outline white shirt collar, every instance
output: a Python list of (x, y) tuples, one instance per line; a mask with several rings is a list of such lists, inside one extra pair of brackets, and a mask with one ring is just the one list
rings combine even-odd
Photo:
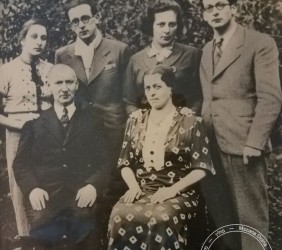
[(223, 51), (231, 38), (235, 31), (237, 27), (237, 24), (236, 24), (231, 28), (233, 29), (228, 30), (223, 36), (219, 36), (215, 35), (214, 38), (217, 42), (222, 38), (223, 38), (223, 42), (221, 46), (221, 50)]
[(95, 39), (88, 45), (83, 42), (79, 37), (77, 37), (75, 45), (75, 50), (74, 54), (78, 56), (81, 56), (85, 69), (88, 79), (89, 77), (89, 76), (93, 59), (95, 51), (95, 50), (100, 44), (102, 40), (102, 35), (100, 31), (98, 30), (97, 29)]
[(59, 120), (60, 120), (63, 114), (63, 109), (66, 108), (67, 108), (68, 112), (68, 116), (70, 120), (71, 119), (76, 109), (76, 108), (73, 101), (70, 105), (69, 105), (65, 107), (61, 105), (58, 105), (55, 101), (54, 104), (54, 109), (56, 113)]
[(90, 50), (90, 49), (94, 50), (98, 47), (101, 42), (102, 39), (102, 35), (100, 31), (98, 30), (96, 30), (96, 35), (93, 41), (88, 45), (82, 41), (79, 37), (76, 38), (75, 49), (75, 55), (79, 55), (81, 56), (85, 54), (85, 50)]

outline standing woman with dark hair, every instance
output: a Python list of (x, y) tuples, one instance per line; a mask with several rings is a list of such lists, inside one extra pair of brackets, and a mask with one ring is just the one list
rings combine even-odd
[(158, 0), (148, 7), (146, 16), (142, 21), (142, 26), (141, 28), (143, 33), (152, 37), (152, 44), (141, 51), (133, 55), (127, 67), (123, 89), (123, 98), (126, 103), (126, 109), (128, 114), (140, 108), (148, 108), (148, 102), (145, 97), (143, 85), (143, 78), (145, 73), (150, 71), (157, 64), (162, 64), (173, 68), (176, 79), (176, 84), (173, 99), (173, 103), (177, 106), (187, 107), (192, 109), (196, 113), (200, 112), (202, 97), (198, 73), (200, 60), (200, 51), (193, 47), (184, 45), (176, 42), (176, 37), (182, 36), (183, 30), (183, 23), (181, 9), (179, 5), (174, 1), (170, 0)]
[(47, 74), (52, 64), (42, 60), (40, 57), (46, 46), (48, 36), (46, 26), (41, 20), (31, 19), (24, 24), (20, 34), (20, 40), (22, 47), (22, 51), (20, 55), (9, 63), (3, 65), (0, 69), (0, 94), (5, 100), (5, 106), (4, 111), (6, 115), (0, 115), (0, 124), (6, 127), (6, 153), (10, 190), (15, 212), (18, 233), (21, 235), (28, 235), (28, 225), (22, 202), (22, 195), (15, 181), (12, 166), (17, 149), (22, 127), (26, 121), (37, 118), (41, 110), (45, 110), (51, 106), (51, 95), (48, 89)]

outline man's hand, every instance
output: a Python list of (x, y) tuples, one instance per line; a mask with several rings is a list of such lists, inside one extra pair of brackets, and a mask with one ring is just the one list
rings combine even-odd
[(255, 157), (257, 157), (261, 155), (261, 151), (257, 149), (251, 147), (245, 146), (243, 152), (243, 160), (244, 164), (248, 164), (250, 159), (250, 158)]
[(45, 209), (46, 205), (45, 204), (45, 200), (47, 201), (49, 200), (49, 196), (47, 192), (44, 190), (39, 188), (35, 188), (30, 192), (29, 199), (31, 203), (33, 210), (39, 211), (43, 209)]
[(75, 201), (79, 200), (77, 206), (81, 208), (87, 207), (87, 206), (91, 207), (94, 203), (96, 199), (97, 195), (97, 194), (96, 190), (94, 186), (90, 184), (89, 184), (78, 190)]
[(177, 195), (178, 191), (172, 185), (171, 187), (167, 187), (159, 188), (158, 191), (155, 192), (151, 198), (151, 203), (155, 204), (158, 203), (164, 202), (166, 200), (173, 198)]

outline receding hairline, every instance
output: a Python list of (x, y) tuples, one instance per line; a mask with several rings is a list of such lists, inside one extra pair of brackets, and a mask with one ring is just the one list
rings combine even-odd
[(57, 64), (53, 66), (49, 69), (49, 70), (47, 74), (47, 76), (49, 80), (53, 78), (55, 75), (56, 77), (56, 73), (64, 71), (67, 73), (67, 72), (71, 73), (71, 74), (74, 80), (75, 78), (76, 80), (76, 75), (74, 70), (69, 66), (64, 64)]

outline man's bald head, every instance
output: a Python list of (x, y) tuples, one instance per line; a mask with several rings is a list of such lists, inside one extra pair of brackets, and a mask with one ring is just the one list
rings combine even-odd
[(73, 102), (74, 96), (78, 88), (78, 84), (77, 80), (76, 75), (73, 69), (67, 65), (62, 64), (58, 64), (53, 66), (52, 66), (48, 73), (48, 79), (50, 83), (50, 88), (54, 98), (55, 103), (59, 105), (66, 106)]

